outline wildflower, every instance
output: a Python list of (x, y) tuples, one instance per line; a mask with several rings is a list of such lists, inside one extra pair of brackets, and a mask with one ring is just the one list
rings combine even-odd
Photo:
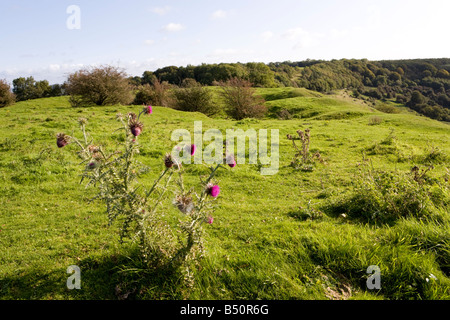
[(145, 106), (143, 110), (144, 113), (147, 114), (152, 114), (152, 106), (150, 105), (146, 106)]
[(167, 153), (164, 158), (164, 163), (167, 168), (171, 168), (175, 163), (173, 158), (171, 154), (169, 153)]
[(231, 154), (229, 154), (226, 158), (226, 162), (229, 166), (230, 167), (232, 168), (236, 166), (236, 162), (234, 156)]
[(207, 221), (209, 224), (213, 224), (214, 218), (211, 216), (210, 215), (207, 219)]
[(98, 167), (99, 165), (100, 164), (96, 161), (92, 161), (88, 163), (87, 168), (91, 170), (92, 170)]
[(63, 133), (58, 133), (57, 136), (57, 145), (60, 149), (61, 148), (68, 144), (69, 140), (70, 140), (70, 136), (67, 135)]
[(137, 136), (141, 134), (143, 126), (143, 124), (135, 119), (132, 119), (130, 122), (129, 129), (130, 127), (131, 133), (135, 136)]
[(218, 196), (220, 192), (220, 187), (218, 185), (214, 185), (210, 183), (206, 186), (206, 191), (210, 196), (214, 197), (214, 198)]
[(192, 145), (186, 145), (184, 150), (186, 151), (184, 152), (190, 153), (191, 156), (193, 156), (196, 150), (196, 145), (194, 144), (190, 144)]

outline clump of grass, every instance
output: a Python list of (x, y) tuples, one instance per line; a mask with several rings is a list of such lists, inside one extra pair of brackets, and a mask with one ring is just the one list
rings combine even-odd
[(283, 109), (277, 113), (277, 115), (278, 119), (283, 120), (289, 120), (293, 118), (293, 115), (288, 111), (290, 110), (284, 109)]
[(373, 116), (369, 118), (368, 124), (371, 125), (378, 125), (382, 123), (383, 121), (383, 119), (381, 117), (377, 116)]
[(445, 163), (449, 159), (446, 153), (439, 148), (434, 146), (430, 146), (432, 147), (426, 151), (421, 160), (422, 163), (427, 164), (431, 163), (434, 164), (440, 164)]
[(309, 220), (317, 220), (322, 219), (324, 215), (322, 211), (318, 209), (317, 209), (311, 204), (311, 200), (310, 199), (305, 207), (301, 206), (299, 206), (298, 211), (292, 212), (290, 214), (291, 217), (298, 219), (302, 221)]
[[(294, 158), (291, 163), (291, 166), (297, 169), (304, 171), (313, 171), (316, 160), (317, 161), (325, 165), (325, 162), (321, 155), (318, 151), (314, 153), (310, 153), (310, 143), (311, 137), (310, 130), (308, 127), (305, 131), (297, 130), (298, 138), (288, 134), (287, 138), (292, 141), (294, 149), (298, 152), (294, 156)], [(295, 142), (296, 140), (300, 140), (302, 145), (300, 149)]]
[[(445, 212), (449, 210), (446, 200), (441, 200), (450, 190), (444, 185), (434, 183), (427, 179), (425, 175), (430, 170), (423, 170), (420, 175), (417, 168), (413, 168), (412, 172), (407, 173), (378, 170), (374, 169), (367, 161), (363, 161), (359, 166), (359, 170), (354, 180), (354, 189), (350, 195), (346, 197), (342, 197), (332, 203), (328, 208), (332, 214), (344, 214), (351, 218), (365, 223), (378, 224), (394, 224), (399, 218), (412, 218), (428, 220), (433, 220), (441, 222), (445, 219)], [(432, 195), (439, 194), (441, 198)]]

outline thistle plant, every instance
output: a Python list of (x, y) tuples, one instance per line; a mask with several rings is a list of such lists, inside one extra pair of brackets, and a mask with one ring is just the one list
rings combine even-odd
[[(101, 145), (93, 144), (93, 140), (86, 130), (87, 119), (79, 119), (80, 129), (83, 135), (83, 140), (60, 132), (57, 136), (57, 146), (62, 147), (68, 144), (78, 145), (78, 155), (84, 168), (81, 181), (87, 180), (86, 187), (95, 187), (98, 192), (90, 201), (98, 200), (104, 203), (110, 226), (114, 222), (119, 223), (119, 238), (121, 243), (128, 240), (138, 244), (143, 260), (149, 268), (168, 268), (174, 270), (183, 266), (188, 268), (191, 262), (200, 258), (204, 255), (202, 236), (202, 224), (213, 224), (214, 201), (219, 194), (220, 188), (214, 181), (215, 173), (222, 165), (211, 167), (209, 176), (205, 179), (200, 179), (200, 193), (193, 188), (186, 190), (183, 180), (184, 168), (174, 155), (167, 153), (162, 160), (163, 169), (150, 187), (146, 188), (136, 179), (143, 173), (149, 170), (134, 158), (139, 152), (138, 138), (145, 128), (140, 118), (144, 114), (152, 114), (152, 108), (144, 106), (143, 110), (137, 115), (131, 112), (126, 115), (118, 114), (116, 119), (123, 125), (115, 131), (122, 131), (125, 136), (123, 145), (116, 150), (107, 152)], [(174, 190), (172, 203), (178, 210), (178, 224), (170, 223), (168, 217), (171, 213), (167, 205), (172, 190)], [(189, 150), (191, 157), (195, 152), (195, 145), (190, 145)], [(175, 190), (171, 187), (175, 183)]]
[[(305, 131), (297, 130), (298, 137), (293, 136), (289, 134), (287, 135), (287, 139), (292, 141), (294, 148), (296, 152), (292, 161), (290, 165), (296, 169), (300, 169), (303, 171), (312, 171), (314, 167), (314, 162), (318, 161), (323, 164), (325, 163), (319, 152), (311, 153), (310, 150), (311, 133), (308, 127)], [(296, 143), (299, 139), (301, 143), (301, 147), (299, 148)]]

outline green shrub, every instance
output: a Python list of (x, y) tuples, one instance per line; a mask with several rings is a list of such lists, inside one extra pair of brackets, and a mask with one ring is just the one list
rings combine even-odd
[(89, 69), (82, 69), (72, 74), (70, 74), (66, 83), (66, 90), (70, 97), (70, 104), (74, 107), (97, 105), (101, 106), (119, 104), (129, 104), (133, 99), (131, 89), (128, 78), (124, 72), (115, 67), (109, 66), (102, 66)]
[(133, 104), (140, 105), (144, 104), (147, 105), (151, 105), (162, 106), (167, 107), (172, 105), (172, 99), (169, 92), (172, 86), (167, 82), (161, 82), (157, 79), (154, 79), (152, 84), (147, 83), (138, 87), (136, 92), (135, 97)]
[(240, 120), (246, 118), (259, 118), (264, 116), (267, 112), (267, 108), (264, 104), (264, 100), (262, 97), (254, 95), (255, 90), (251, 86), (251, 82), (238, 78), (233, 78), (225, 82), (217, 82), (216, 84), (220, 86), (222, 90), (221, 90), (220, 94), (225, 104), (227, 114), (236, 120)]
[(214, 102), (212, 93), (207, 87), (203, 86), (194, 80), (192, 79), (185, 79), (183, 82), (182, 87), (174, 90), (173, 92), (174, 100), (174, 108), (179, 110), (193, 112), (199, 112), (203, 113), (207, 115), (212, 115), (218, 112), (218, 107)]
[(11, 105), (15, 103), (15, 95), (11, 92), (10, 87), (6, 81), (7, 80), (0, 80), (0, 108), (5, 107)]
[(358, 175), (354, 178), (354, 188), (350, 195), (343, 196), (331, 202), (327, 209), (333, 215), (346, 214), (349, 218), (366, 223), (381, 224), (392, 224), (401, 218), (413, 218), (438, 221), (442, 221), (446, 218), (445, 214), (448, 210), (448, 195), (449, 189), (444, 185), (433, 183), (431, 179), (426, 179), (423, 175), (419, 180), (414, 169), (409, 173), (392, 172), (372, 169), (365, 161), (360, 166)]

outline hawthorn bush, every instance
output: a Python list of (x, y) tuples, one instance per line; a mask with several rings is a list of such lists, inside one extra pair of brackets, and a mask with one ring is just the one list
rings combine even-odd
[(264, 104), (265, 100), (261, 97), (254, 94), (255, 90), (249, 81), (237, 78), (233, 78), (225, 82), (221, 81), (219, 82), (215, 82), (215, 85), (219, 85), (222, 89), (220, 94), (225, 104), (226, 108), (225, 110), (228, 115), (237, 120), (240, 120), (246, 118), (261, 118), (266, 114), (267, 108)]
[(11, 92), (9, 84), (4, 80), (0, 80), (0, 108), (5, 107), (11, 105), (15, 103), (15, 95)]
[(98, 67), (81, 69), (72, 74), (70, 74), (65, 85), (66, 91), (70, 96), (69, 101), (73, 107), (80, 107), (96, 105), (101, 106), (108, 105), (121, 104), (125, 105), (131, 103), (133, 99), (133, 95), (129, 80), (125, 72), (116, 67), (110, 66), (102, 66)]

